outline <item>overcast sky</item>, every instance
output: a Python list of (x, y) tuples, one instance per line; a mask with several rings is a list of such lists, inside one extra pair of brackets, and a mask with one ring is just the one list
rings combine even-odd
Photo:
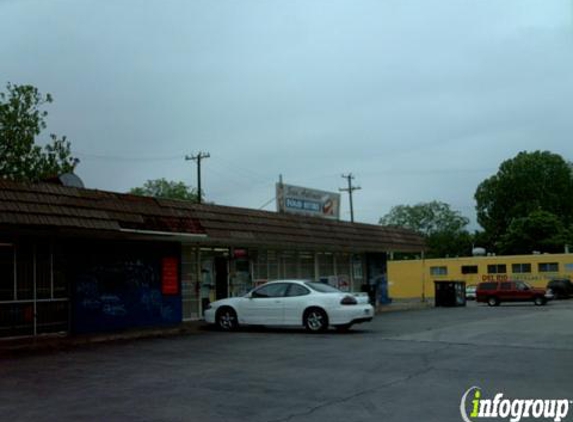
[[(212, 154), (203, 164), (203, 186), (208, 200), (219, 204), (259, 208), (275, 196), (274, 187), (280, 173), (285, 182), (334, 192), (345, 185), (340, 174), (352, 172), (362, 190), (355, 192), (355, 220), (374, 223), (394, 205), (441, 200), (475, 220), (473, 195), (478, 184), (496, 171), (500, 163), (523, 150), (551, 150), (573, 161), (573, 2), (569, 0), (343, 0), (231, 0), (179, 1), (107, 0), (0, 0), (0, 83), (32, 84), (54, 96), (46, 131), (68, 136), (81, 163), (77, 170), (87, 187), (123, 192), (148, 180), (163, 177), (196, 186), (196, 167), (183, 156), (201, 151)], [(347, 196), (343, 196), (342, 217), (349, 219)]]

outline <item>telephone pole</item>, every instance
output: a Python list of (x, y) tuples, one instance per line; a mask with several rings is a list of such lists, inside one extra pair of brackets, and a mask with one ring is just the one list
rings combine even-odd
[(351, 215), (351, 222), (354, 222), (353, 201), (353, 194), (352, 196), (353, 191), (362, 189), (358, 186), (352, 186), (352, 181), (355, 177), (350, 173), (346, 175), (343, 174), (341, 177), (345, 179), (347, 179), (348, 184), (348, 188), (340, 188), (339, 191), (344, 192), (348, 192), (349, 194), (350, 211)]
[(200, 204), (202, 201), (201, 178), (201, 160), (210, 157), (210, 153), (204, 153), (200, 151), (197, 155), (186, 155), (185, 158), (186, 161), (192, 160), (197, 162), (197, 186), (198, 184), (197, 191), (198, 191), (197, 196), (197, 202)]

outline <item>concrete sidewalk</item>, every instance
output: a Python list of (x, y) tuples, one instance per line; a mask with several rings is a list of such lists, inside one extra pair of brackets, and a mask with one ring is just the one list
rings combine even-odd
[(207, 325), (202, 321), (194, 321), (190, 322), (185, 322), (177, 326), (171, 327), (159, 327), (135, 329), (118, 332), (71, 336), (54, 334), (42, 335), (35, 337), (0, 340), (0, 357), (19, 356), (25, 354), (33, 354), (37, 352), (48, 352), (66, 350), (83, 346), (98, 344), (107, 342), (128, 341), (146, 338), (153, 338), (170, 337), (182, 335), (186, 335), (199, 332), (205, 329)]
[(395, 299), (389, 304), (381, 304), (377, 305), (376, 310), (377, 314), (389, 312), (399, 311), (414, 310), (425, 309), (434, 307), (434, 298), (430, 298), (423, 301), (420, 299)]

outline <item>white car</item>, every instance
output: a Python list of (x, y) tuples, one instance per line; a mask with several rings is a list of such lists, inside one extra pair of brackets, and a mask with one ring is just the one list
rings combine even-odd
[(205, 322), (215, 324), (221, 329), (228, 331), (236, 329), (240, 325), (291, 326), (304, 326), (309, 332), (321, 332), (327, 330), (330, 325), (342, 330), (350, 328), (353, 324), (371, 321), (374, 316), (374, 309), (368, 302), (368, 296), (345, 293), (329, 285), (322, 283), (297, 280), (279, 280), (270, 282), (256, 288), (244, 296), (224, 299), (213, 302), (205, 311)]
[(476, 300), (476, 294), (477, 286), (475, 285), (470, 285), (466, 287), (466, 299), (469, 300)]

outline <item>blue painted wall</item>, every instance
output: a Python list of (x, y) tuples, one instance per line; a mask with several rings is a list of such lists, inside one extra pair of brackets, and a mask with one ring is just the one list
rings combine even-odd
[(179, 295), (163, 295), (161, 291), (161, 259), (166, 256), (175, 256), (180, 260), (180, 249), (177, 245), (153, 244), (123, 244), (115, 242), (110, 244), (84, 245), (85, 254), (77, 253), (73, 265), (72, 280), (72, 327), (74, 333), (86, 333), (110, 331), (149, 326), (176, 325), (182, 321), (182, 302), (179, 274)]

